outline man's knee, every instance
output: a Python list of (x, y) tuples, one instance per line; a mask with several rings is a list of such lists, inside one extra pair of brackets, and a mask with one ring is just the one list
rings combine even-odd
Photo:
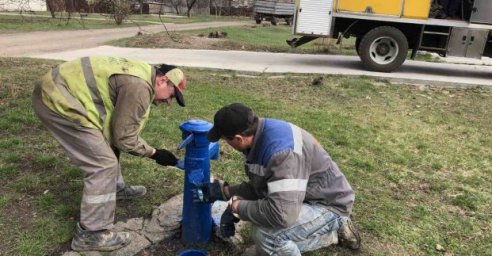
[(272, 247), (267, 246), (266, 247), (264, 243), (257, 244), (259, 243), (255, 243), (256, 249), (256, 254), (254, 255), (261, 256), (273, 255), (282, 256), (296, 256), (301, 255), (301, 253), (298, 247), (295, 242), (288, 240), (290, 241), (283, 241), (280, 243)]
[(254, 225), (253, 224), (252, 231), (252, 240), (254, 241), (256, 248), (256, 255), (271, 255), (275, 246), (274, 245), (273, 238), (264, 230)]
[(258, 250), (258, 248), (270, 246), (266, 243), (268, 242), (266, 241), (270, 239), (266, 233), (255, 225), (253, 225), (251, 233), (252, 237), (252, 239), (254, 242), (257, 248), (257, 252)]
[(293, 256), (291, 255), (301, 255), (298, 247), (294, 241), (288, 240), (282, 240), (277, 236), (273, 234), (268, 233), (268, 231), (262, 229), (255, 226), (253, 226), (252, 233), (252, 238), (255, 244), (256, 248), (256, 255), (278, 255), (280, 256), (285, 255)]

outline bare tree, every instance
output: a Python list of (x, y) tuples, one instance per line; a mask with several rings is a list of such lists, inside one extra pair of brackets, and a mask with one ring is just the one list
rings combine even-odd
[(51, 16), (53, 19), (56, 18), (56, 6), (55, 8), (56, 3), (55, 0), (46, 0), (46, 2), (47, 8), (51, 15)]
[(67, 22), (68, 24), (72, 16), (72, 14), (75, 10), (75, 5), (74, 0), (65, 0), (65, 11), (66, 11), (68, 16), (67, 18)]
[(130, 0), (99, 0), (98, 4), (99, 8), (101, 8), (108, 11), (110, 17), (115, 20), (115, 21), (117, 25), (121, 25), (124, 21), (126, 19), (131, 15), (131, 4), (134, 3)]
[(224, 0), (211, 0), (212, 3), (214, 7), (215, 11), (215, 15), (217, 16), (221, 16), (222, 12), (222, 8), (224, 5)]
[(131, 4), (129, 0), (111, 0), (113, 9), (112, 10), (112, 14), (117, 25), (121, 25), (125, 19), (129, 17), (131, 13)]
[(195, 4), (196, 4), (197, 0), (186, 0), (187, 10), (187, 17), (190, 18), (191, 16), (190, 14), (191, 10)]
[(171, 7), (175, 9), (177, 15), (181, 14), (180, 13), (180, 8), (182, 1), (183, 0), (169, 0), (169, 2), (171, 6)]

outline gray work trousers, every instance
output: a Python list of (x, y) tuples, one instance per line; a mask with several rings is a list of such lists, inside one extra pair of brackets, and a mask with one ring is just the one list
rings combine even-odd
[(84, 174), (84, 185), (80, 211), (80, 223), (85, 229), (94, 231), (113, 228), (116, 203), (116, 192), (125, 186), (120, 167), (118, 158), (110, 145), (100, 130), (83, 127), (79, 124), (68, 120), (46, 107), (42, 101), (40, 89), (36, 86), (32, 97), (33, 109), (41, 121), (59, 143), (73, 164), (81, 169)]

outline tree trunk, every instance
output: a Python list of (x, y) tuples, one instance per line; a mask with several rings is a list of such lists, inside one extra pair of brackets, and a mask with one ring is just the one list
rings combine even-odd
[(197, 1), (198, 0), (186, 0), (187, 8), (187, 17), (190, 18), (191, 16), (190, 14), (191, 10)]
[(50, 12), (51, 16), (53, 19), (56, 18), (55, 12), (55, 8), (53, 2), (53, 0), (46, 0), (46, 4), (49, 12)]

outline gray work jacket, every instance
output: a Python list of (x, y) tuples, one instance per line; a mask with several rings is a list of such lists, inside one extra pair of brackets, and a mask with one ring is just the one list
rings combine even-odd
[(304, 130), (288, 122), (272, 119), (260, 119), (258, 129), (254, 136), (253, 147), (245, 155), (245, 171), (250, 180), (239, 184), (230, 186), (230, 194), (239, 196), (244, 199), (239, 202), (238, 213), (241, 219), (249, 221), (261, 227), (270, 228), (284, 228), (294, 224), (298, 217), (303, 203), (318, 204), (323, 206), (341, 216), (350, 216), (354, 201), (354, 193), (347, 180), (336, 164), (313, 136)]

